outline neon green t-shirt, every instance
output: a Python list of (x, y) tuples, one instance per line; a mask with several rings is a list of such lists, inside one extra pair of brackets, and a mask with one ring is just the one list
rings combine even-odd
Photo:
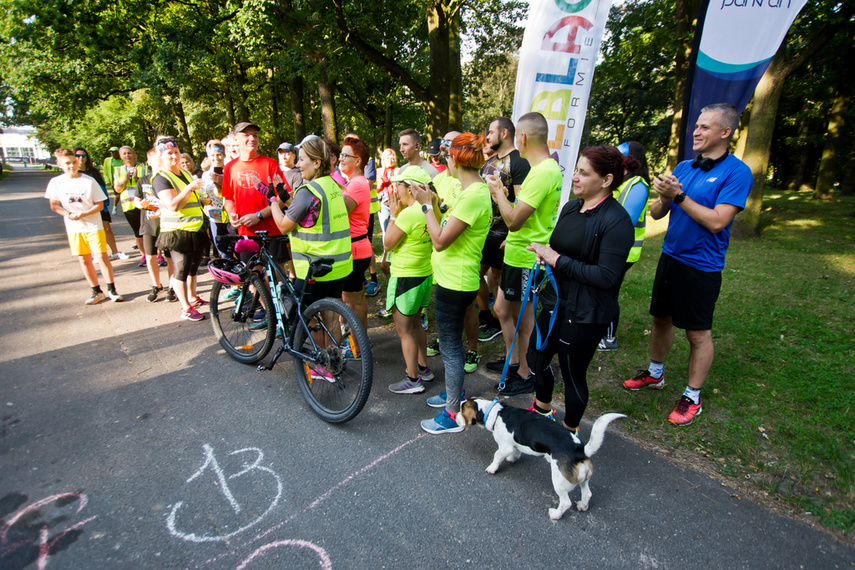
[(432, 180), (439, 196), (443, 203), (450, 207), (455, 203), (461, 192), (461, 183), (457, 179), (450, 175), (447, 168)]
[(482, 252), (491, 220), (491, 196), (486, 183), (476, 183), (463, 190), (456, 203), (451, 205), (440, 223), (444, 227), (450, 217), (454, 217), (469, 225), (449, 247), (441, 252), (434, 251), (431, 258), (436, 283), (447, 289), (457, 291), (478, 291)]
[(420, 204), (416, 202), (402, 210), (394, 222), (406, 235), (390, 255), (391, 277), (423, 277), (433, 274), (431, 261), (432, 243), (426, 227), (425, 216), (422, 212)]
[(508, 232), (504, 254), (504, 263), (510, 266), (520, 268), (529, 268), (535, 263), (536, 253), (525, 249), (533, 243), (547, 244), (555, 226), (563, 181), (562, 174), (558, 163), (549, 157), (530, 169), (516, 197), (516, 206), (523, 202), (535, 210), (519, 230)]

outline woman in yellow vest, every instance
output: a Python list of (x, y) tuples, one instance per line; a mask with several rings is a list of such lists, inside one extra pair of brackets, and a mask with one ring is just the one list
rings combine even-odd
[[(314, 135), (308, 135), (299, 146), (299, 158), (297, 164), (304, 183), (294, 193), (290, 205), (284, 213), (278, 200), (272, 198), (271, 207), (274, 221), (283, 234), (290, 233), (292, 263), (296, 278), (294, 286), (298, 294), (305, 289), (304, 303), (308, 305), (321, 298), (342, 299), (344, 278), (352, 272), (351, 237), (348, 213), (341, 187), (330, 176), (330, 150), (323, 140)], [(328, 274), (310, 281), (306, 281), (310, 260), (319, 257), (327, 257), (333, 260), (332, 270)], [(330, 372), (313, 368), (311, 374), (313, 378), (331, 378)], [(325, 316), (328, 326), (333, 327), (334, 314)]]
[(141, 220), (141, 211), (135, 207), (133, 198), (139, 179), (148, 172), (146, 165), (137, 163), (137, 156), (133, 148), (123, 145), (118, 151), (123, 163), (119, 166), (114, 166), (112, 173), (113, 188), (125, 217), (133, 230), (137, 246), (142, 256), (138, 266), (146, 268), (146, 253), (144, 249), (144, 243), (140, 232)]
[[(634, 226), (634, 244), (630, 251), (622, 274), (613, 289), (616, 299), (620, 289), (626, 272), (639, 260), (645, 234), (648, 199), (650, 180), (645, 151), (640, 143), (633, 141), (621, 143), (617, 148), (624, 156), (634, 158), (639, 166), (631, 172), (626, 169), (624, 181), (613, 193), (613, 197), (618, 200), (630, 216)], [(614, 320), (610, 323), (606, 334), (598, 345), (598, 351), (604, 352), (617, 350), (616, 332), (620, 317), (619, 305)]]
[(151, 182), (160, 203), (160, 234), (157, 240), (157, 248), (170, 251), (174, 267), (171, 285), (182, 307), (181, 320), (201, 321), (204, 317), (197, 309), (210, 304), (196, 295), (197, 274), (203, 253), (208, 247), (207, 233), (204, 227), (204, 215), (198, 192), (204, 184), (201, 179), (193, 179), (192, 174), (180, 168), (181, 155), (175, 139), (159, 136), (154, 146), (161, 158), (161, 169)]

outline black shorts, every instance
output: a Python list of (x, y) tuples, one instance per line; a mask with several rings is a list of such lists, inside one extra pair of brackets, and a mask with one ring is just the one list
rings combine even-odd
[[(156, 255), (157, 248), (156, 244), (157, 240), (157, 236), (147, 235), (149, 234), (143, 234), (142, 239), (143, 239), (144, 249), (147, 255)], [(166, 257), (170, 257), (170, 251), (167, 249), (163, 249), (162, 254)]]
[[(502, 271), (499, 283), (499, 287), (503, 292), (506, 300), (521, 302), (531, 273), (531, 268), (520, 268), (504, 265)], [(529, 294), (529, 299), (531, 298), (531, 294)]]
[(369, 267), (371, 258), (369, 257), (362, 259), (354, 259), (352, 272), (343, 279), (342, 291), (350, 293), (361, 292), (364, 286), (365, 272)]
[(671, 317), (674, 326), (681, 329), (703, 331), (712, 329), (713, 314), (720, 291), (722, 278), (720, 272), (705, 272), (691, 267), (663, 253), (659, 259), (653, 287), (649, 314), (655, 317)]
[(500, 248), (503, 241), (505, 241), (507, 234), (496, 233), (492, 231), (489, 231), (482, 250), (482, 254), (481, 265), (486, 265), (498, 269), (503, 269), (504, 250)]
[(373, 213), (369, 215), (369, 220), (367, 230), (368, 239), (370, 243), (373, 243), (373, 238), (375, 221), (376, 215)]
[(297, 278), (294, 283), (294, 287), (298, 297), (303, 289), (306, 288), (306, 293), (303, 299), (303, 305), (307, 306), (320, 299), (325, 298), (332, 298), (341, 300), (343, 282), (344, 278), (329, 281), (311, 282), (307, 283), (302, 279)]
[(141, 220), (141, 210), (135, 208), (128, 211), (124, 212), (124, 215), (132, 229), (134, 233), (135, 238), (140, 238), (141, 236), (140, 232)]
[(111, 214), (109, 210), (106, 206), (100, 211), (100, 215), (103, 222), (107, 222), (111, 224), (112, 220)]

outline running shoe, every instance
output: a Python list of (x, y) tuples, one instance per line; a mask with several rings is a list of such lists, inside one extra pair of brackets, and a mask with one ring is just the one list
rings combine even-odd
[(240, 287), (231, 287), (229, 291), (223, 298), (224, 301), (232, 301), (236, 299), (240, 294)]
[(197, 297), (195, 301), (192, 304), (193, 307), (197, 309), (203, 307), (208, 306), (211, 304), (209, 302), (204, 300), (200, 297)]
[(146, 256), (142, 256), (139, 262), (138, 263), (138, 267), (144, 268), (147, 264), (146, 263)]
[(102, 292), (93, 293), (85, 302), (85, 305), (94, 305), (106, 300), (107, 296)]
[(532, 405), (526, 411), (532, 411), (548, 419), (555, 421), (555, 410), (551, 408), (549, 412), (543, 412), (539, 411), (536, 407), (536, 401), (535, 403), (536, 398), (532, 398)]
[(423, 430), (431, 434), (452, 433), (462, 432), (464, 428), (463, 426), (459, 426), (456, 421), (452, 418), (444, 407), (442, 410), (438, 411), (433, 419), (424, 420), (420, 423)]
[(431, 370), (428, 366), (423, 367), (420, 365), (418, 365), (419, 376), (422, 382), (428, 382), (434, 380), (435, 376)]
[(476, 351), (472, 350), (467, 350), (465, 357), (464, 370), (466, 374), (474, 373), (477, 369), (478, 364), (480, 361), (480, 357)]
[(151, 291), (147, 297), (147, 301), (151, 302), (155, 302), (157, 299), (159, 293), (163, 291), (162, 287), (151, 286)]
[(373, 297), (380, 293), (381, 287), (380, 283), (376, 281), (370, 281), (365, 291), (365, 296)]
[[(506, 357), (502, 357), (494, 361), (488, 362), (486, 365), (486, 369), (490, 372), (501, 374), (504, 368)], [(509, 371), (519, 369), (519, 363), (514, 364), (509, 364)]]
[(384, 308), (381, 308), (378, 312), (378, 316), (384, 318), (388, 318), (392, 316), (391, 312)]
[(632, 378), (627, 380), (622, 383), (623, 388), (634, 391), (638, 390), (646, 386), (656, 389), (661, 389), (665, 386), (664, 374), (658, 378), (651, 377), (649, 370), (639, 370), (638, 374)]
[(121, 302), (124, 300), (123, 297), (114, 290), (108, 290), (106, 294), (112, 302)]
[(439, 343), (438, 339), (426, 347), (427, 348), (426, 353), (428, 357), (432, 357), (440, 354), (440, 350)]
[[(427, 403), (430, 407), (437, 408), (442, 408), (445, 406), (447, 399), (447, 392), (444, 390), (437, 395), (431, 397), (427, 399)], [(461, 402), (465, 397), (465, 391), (461, 391)]]
[(248, 326), (248, 330), (253, 331), (266, 330), (268, 325), (267, 319), (260, 321), (255, 321), (251, 322)]
[(115, 254), (118, 259), (122, 260), (126, 260), (130, 258), (131, 257), (127, 254), (123, 252), (118, 252)]
[(162, 255), (158, 255), (157, 258), (158, 266), (160, 267), (164, 267), (168, 266), (166, 261)]
[(502, 333), (501, 328), (497, 328), (490, 325), (486, 325), (479, 333), (478, 338), (479, 342), (487, 342), (494, 339)]
[(506, 380), (504, 388), (499, 390), (499, 395), (506, 396), (512, 396), (521, 394), (534, 392), (533, 374), (526, 378), (522, 378), (517, 371), (509, 371)]
[(405, 376), (403, 380), (389, 385), (389, 390), (394, 393), (399, 394), (417, 394), (425, 391), (425, 388), (422, 384), (420, 379), (412, 380), (409, 377)]
[(267, 315), (266, 311), (262, 308), (258, 308), (255, 312), (252, 317), (252, 321), (259, 322), (267, 319)]
[(675, 408), (668, 417), (668, 421), (673, 424), (679, 426), (686, 426), (692, 423), (695, 417), (702, 413), (702, 406), (700, 401), (696, 405), (688, 396), (682, 395)]
[(619, 349), (618, 348), (616, 338), (611, 340), (605, 338), (601, 339), (598, 345), (597, 350), (601, 352), (615, 351)]
[(325, 380), (330, 383), (334, 383), (335, 379), (332, 374), (321, 367), (317, 368), (310, 368), (309, 372), (312, 379), (315, 380)]
[(199, 313), (195, 308), (191, 307), (188, 309), (181, 312), (180, 318), (183, 320), (187, 320), (196, 322), (200, 321), (204, 319), (204, 314)]
[(166, 298), (168, 302), (177, 302), (178, 300), (177, 296), (171, 287), (167, 289), (166, 294)]
[(420, 319), (422, 328), (426, 331), (428, 330), (429, 324), (428, 318), (426, 313), (422, 311)]

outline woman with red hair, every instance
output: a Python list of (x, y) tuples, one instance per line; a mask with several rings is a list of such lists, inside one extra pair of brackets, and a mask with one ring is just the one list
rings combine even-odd
[(435, 418), (421, 422), (422, 429), (432, 434), (460, 432), (463, 428), (457, 425), (455, 418), (459, 411), (463, 388), (465, 353), (461, 340), (464, 326), (464, 317), (467, 307), (473, 303), (479, 290), (481, 254), (490, 224), (492, 211), (490, 192), (479, 171), (485, 160), (482, 152), (485, 136), (465, 133), (454, 138), (451, 144), (447, 171), (462, 184), (458, 200), (442, 215), (439, 208), (439, 197), (425, 185), (413, 184), (411, 189), (426, 218), (426, 226), (434, 249), (431, 259), (436, 284), (435, 315), (445, 371), (446, 392), (428, 399), (428, 404), (442, 409)]

